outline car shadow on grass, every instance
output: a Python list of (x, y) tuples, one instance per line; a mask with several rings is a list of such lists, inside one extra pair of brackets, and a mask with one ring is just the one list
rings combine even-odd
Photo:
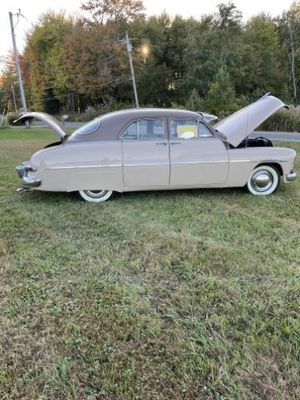
[[(182, 200), (188, 198), (195, 198), (200, 197), (204, 198), (229, 197), (234, 196), (247, 195), (243, 189), (239, 188), (221, 188), (215, 189), (193, 189), (171, 190), (148, 191), (125, 192), (121, 193), (115, 192), (111, 199), (106, 203), (129, 201), (142, 200), (146, 201), (152, 199), (168, 200), (169, 199)], [(18, 194), (28, 201), (48, 202), (52, 204), (55, 203), (74, 201), (74, 202), (85, 203), (75, 192), (56, 192), (33, 191), (25, 193)]]
[(141, 191), (131, 192), (117, 193), (115, 198), (122, 198), (131, 199), (131, 200), (136, 198), (140, 199), (145, 198), (154, 197), (162, 199), (167, 199), (176, 197), (179, 199), (189, 197), (195, 198), (201, 196), (205, 197), (216, 196), (229, 196), (241, 194), (245, 194), (244, 193), (243, 189), (239, 188), (213, 188), (209, 189), (182, 189), (170, 190), (148, 191)]
[[(112, 203), (131, 202), (145, 200), (145, 201), (154, 200), (178, 200), (195, 199), (199, 198), (204, 199), (216, 199), (245, 198), (258, 198), (248, 193), (244, 188), (214, 188), (204, 189), (188, 189), (166, 190), (125, 192), (121, 193), (115, 192), (111, 198), (107, 203)], [(85, 204), (86, 202), (79, 197), (76, 192), (57, 192), (35, 191), (24, 193), (20, 193), (19, 196), (26, 201), (32, 202), (36, 201), (54, 204), (55, 203), (73, 202), (79, 204)], [(286, 194), (290, 191), (283, 185), (275, 195), (271, 196), (262, 196), (265, 198), (273, 197), (282, 194)]]

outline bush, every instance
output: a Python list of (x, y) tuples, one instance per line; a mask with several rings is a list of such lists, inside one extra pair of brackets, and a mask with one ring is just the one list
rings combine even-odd
[(108, 106), (103, 105), (93, 106), (88, 106), (84, 112), (80, 113), (73, 114), (69, 114), (69, 117), (67, 121), (84, 122), (88, 122), (93, 119), (98, 117), (109, 112), (125, 109), (131, 108), (135, 107), (130, 103), (114, 103)]
[(0, 129), (5, 129), (9, 127), (7, 123), (6, 117), (1, 114), (0, 115)]
[[(0, 129), (5, 129), (9, 128), (9, 126), (6, 121), (5, 118), (4, 119), (1, 125), (0, 124)], [(1, 120), (0, 118), (0, 122), (1, 124)]]
[(7, 125), (14, 125), (19, 126), (24, 125), (24, 122), (21, 121), (15, 124), (14, 121), (20, 117), (20, 114), (15, 112), (10, 112), (6, 115), (5, 120)]
[(285, 109), (279, 111), (274, 114), (263, 123), (258, 129), (265, 131), (274, 131), (293, 132), (297, 131), (300, 132), (300, 109), (297, 107), (293, 107), (291, 106), (289, 110)]

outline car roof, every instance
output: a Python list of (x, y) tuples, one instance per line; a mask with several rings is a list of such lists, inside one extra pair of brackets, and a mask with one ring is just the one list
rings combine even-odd
[(111, 140), (118, 139), (121, 131), (128, 124), (137, 119), (152, 118), (163, 118), (167, 117), (178, 118), (201, 118), (201, 114), (196, 112), (178, 109), (152, 108), (135, 108), (131, 109), (128, 109), (111, 112), (99, 117), (101, 124), (99, 128), (94, 133), (87, 135), (76, 135), (76, 130), (71, 137), (71, 141), (83, 141), (106, 140)]
[(111, 112), (104, 116), (108, 118), (110, 117), (117, 118), (118, 116), (121, 118), (126, 117), (131, 119), (132, 118), (158, 117), (193, 117), (191, 118), (199, 117), (200, 114), (196, 112), (180, 109), (155, 108), (133, 108), (131, 109), (127, 109)]

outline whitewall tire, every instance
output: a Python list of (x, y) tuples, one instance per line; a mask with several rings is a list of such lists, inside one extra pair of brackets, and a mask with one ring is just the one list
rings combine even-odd
[(276, 191), (279, 185), (280, 181), (280, 176), (278, 170), (274, 167), (266, 165), (262, 165), (255, 168), (252, 172), (247, 182), (246, 186), (249, 192), (254, 195), (267, 195), (271, 194)]
[(78, 192), (79, 196), (84, 200), (88, 202), (92, 202), (97, 203), (103, 202), (107, 200), (112, 196), (113, 192), (114, 191), (108, 190), (81, 190), (79, 191)]

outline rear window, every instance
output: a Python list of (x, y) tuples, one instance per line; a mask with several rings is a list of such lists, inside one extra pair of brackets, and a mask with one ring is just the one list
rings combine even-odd
[(88, 135), (94, 132), (100, 127), (101, 121), (98, 119), (94, 120), (93, 120), (75, 131), (73, 134), (80, 135)]

